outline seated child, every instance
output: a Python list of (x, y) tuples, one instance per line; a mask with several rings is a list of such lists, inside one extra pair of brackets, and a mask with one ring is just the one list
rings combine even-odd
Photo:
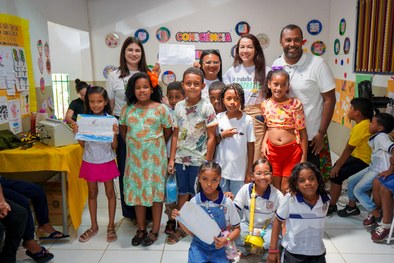
[(209, 99), (215, 110), (216, 115), (217, 114), (225, 111), (225, 108), (222, 102), (221, 95), (222, 91), (225, 87), (225, 85), (223, 82), (219, 81), (215, 81), (210, 85), (208, 90), (209, 94)]
[[(242, 221), (241, 222), (241, 232), (237, 244), (241, 254), (241, 258), (247, 258), (250, 250), (250, 245), (245, 244), (245, 239), (247, 235), (251, 235), (263, 238), (263, 249), (267, 251), (270, 245), (272, 222), (274, 218), (274, 214), (278, 207), (280, 201), (283, 197), (283, 195), (280, 191), (270, 184), (272, 179), (272, 168), (270, 163), (265, 159), (260, 159), (255, 161), (252, 167), (253, 171), (252, 176), (253, 182), (244, 185), (240, 190), (234, 199), (234, 203), (236, 207), (241, 214)], [(253, 233), (249, 233), (250, 217), (250, 211), (253, 187), (254, 187), (256, 196), (255, 199), (255, 205), (253, 229)]]
[(371, 101), (366, 98), (353, 98), (350, 103), (351, 105), (347, 114), (348, 118), (356, 122), (355, 126), (350, 130), (350, 137), (341, 155), (330, 172), (330, 191), (329, 191), (331, 199), (327, 215), (331, 215), (332, 213), (337, 212), (337, 205), (336, 205), (341, 193), (343, 181), (350, 177), (352, 175), (369, 166), (371, 155), (371, 149), (368, 144), (368, 140), (370, 136), (369, 127), (371, 117), (372, 119), (373, 110)]
[(376, 229), (372, 232), (371, 239), (375, 242), (383, 242), (388, 237), (393, 218), (394, 200), (393, 201), (394, 187), (394, 154), (392, 154), (390, 160), (391, 165), (388, 171), (380, 174), (378, 178), (374, 179), (373, 188), (373, 199), (377, 207), (377, 208), (372, 211), (372, 215), (376, 218), (382, 217), (378, 209), (382, 209), (383, 215), (382, 221)]
[[(356, 199), (366, 208), (369, 213), (374, 210), (376, 206), (370, 197), (369, 192), (372, 188), (373, 181), (378, 175), (380, 173), (388, 170), (389, 164), (390, 153), (393, 153), (394, 149), (394, 144), (388, 134), (394, 129), (394, 118), (392, 115), (385, 113), (377, 113), (372, 119), (369, 127), (369, 131), (372, 135), (370, 138), (368, 143), (372, 150), (371, 163), (368, 167), (349, 177), (348, 184), (348, 193), (349, 201), (345, 208), (337, 212), (338, 216), (345, 217), (355, 215), (359, 215), (360, 211), (356, 205)], [(363, 224), (366, 226), (370, 225), (375, 222), (376, 218), (371, 214), (364, 220)]]
[[(234, 241), (238, 236), (240, 232), (240, 219), (233, 202), (224, 195), (219, 185), (221, 178), (221, 169), (219, 164), (211, 161), (206, 161), (200, 166), (198, 178), (197, 194), (189, 201), (197, 204), (213, 218), (223, 232), (230, 231), (230, 233), (226, 236), (213, 237), (213, 244), (208, 244), (202, 241), (183, 225), (182, 223), (178, 222), (181, 228), (187, 233), (193, 237), (189, 250), (188, 261), (190, 263), (212, 262), (219, 263), (227, 263), (225, 248), (228, 243)], [(174, 209), (172, 214), (173, 220), (179, 215), (179, 211)]]
[(308, 162), (297, 164), (293, 169), (289, 181), (289, 191), (280, 202), (279, 207), (276, 212), (276, 217), (273, 224), (270, 247), (267, 262), (272, 263), (279, 263), (280, 251), (278, 247), (278, 241), (282, 223), (285, 221), (286, 227), (286, 232), (282, 241), (282, 245), (284, 249), (282, 257), (284, 262), (326, 262), (325, 258), (326, 250), (323, 241), (325, 222), (325, 217), (328, 209), (329, 197), (326, 193), (325, 186), (322, 174), (316, 166)]

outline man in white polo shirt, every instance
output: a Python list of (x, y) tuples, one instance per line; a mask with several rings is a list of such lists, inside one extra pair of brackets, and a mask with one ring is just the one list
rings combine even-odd
[(280, 35), (280, 42), (283, 49), (283, 53), (279, 58), (274, 61), (273, 66), (282, 66), (289, 73), (290, 79), (290, 96), (299, 98), (303, 103), (309, 143), (308, 148), (308, 161), (313, 163), (320, 168), (319, 154), (324, 145), (324, 139), (333, 114), (336, 100), (335, 95), (335, 81), (332, 73), (329, 67), (323, 58), (309, 54), (303, 53), (302, 45), (303, 39), (303, 34), (301, 28), (296, 25), (290, 24), (283, 28)]

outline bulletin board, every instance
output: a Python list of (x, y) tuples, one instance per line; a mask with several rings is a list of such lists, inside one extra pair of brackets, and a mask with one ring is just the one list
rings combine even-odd
[(22, 117), (28, 116), (31, 111), (36, 111), (36, 95), (35, 91), (31, 51), (30, 46), (29, 24), (28, 20), (23, 19), (19, 17), (5, 14), (0, 14), (0, 124), (9, 123), (10, 130), (15, 133), (22, 132)]
[(348, 128), (352, 128), (352, 124), (350, 120), (348, 119), (347, 114), (348, 110), (350, 107), (350, 101), (353, 99), (355, 90), (355, 82), (353, 81), (343, 80), (339, 79), (335, 79), (336, 85), (335, 91), (336, 99), (336, 103), (334, 112), (332, 120), (333, 121), (339, 124), (343, 125)]

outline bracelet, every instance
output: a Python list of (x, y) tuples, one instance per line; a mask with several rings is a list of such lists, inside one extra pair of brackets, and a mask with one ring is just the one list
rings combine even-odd
[(277, 253), (281, 252), (277, 249), (278, 250), (268, 250), (268, 253)]
[(229, 245), (229, 244), (231, 241), (232, 240), (228, 237), (226, 238), (227, 240), (227, 245)]

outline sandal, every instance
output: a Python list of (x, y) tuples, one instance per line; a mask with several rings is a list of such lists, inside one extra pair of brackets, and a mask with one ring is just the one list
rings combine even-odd
[(174, 233), (176, 228), (176, 221), (174, 220), (168, 220), (165, 228), (165, 232), (164, 230), (165, 234), (167, 234)]
[(35, 262), (40, 263), (44, 263), (49, 261), (53, 259), (54, 257), (54, 255), (48, 251), (45, 247), (41, 247), (41, 251), (37, 253), (33, 253), (28, 250), (26, 250), (26, 255), (32, 258)]
[(86, 242), (88, 241), (98, 233), (98, 230), (94, 231), (90, 228), (89, 229), (84, 232), (84, 233), (80, 235), (79, 240), (81, 242)]
[(176, 243), (183, 238), (187, 236), (187, 233), (182, 229), (178, 227), (175, 231), (174, 233), (170, 233), (167, 238), (167, 243), (171, 245)]
[(145, 230), (137, 230), (136, 235), (132, 238), (131, 242), (132, 246), (137, 246), (141, 244), (144, 238), (147, 234), (147, 231)]
[(144, 247), (152, 245), (156, 240), (157, 242), (158, 237), (158, 233), (155, 233), (151, 231), (143, 238), (141, 245), (142, 246)]
[(106, 241), (110, 243), (111, 242), (113, 242), (117, 240), (117, 235), (114, 227), (110, 227), (112, 228), (107, 228), (107, 234)]

